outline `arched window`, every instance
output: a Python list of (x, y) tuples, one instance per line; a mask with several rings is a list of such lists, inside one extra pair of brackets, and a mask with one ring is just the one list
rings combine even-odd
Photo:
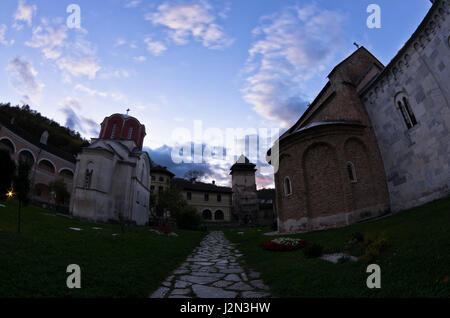
[(224, 215), (223, 211), (219, 210), (218, 209), (215, 213), (215, 217), (214, 215), (215, 220), (224, 220)]
[(8, 139), (5, 138), (0, 141), (0, 149), (3, 148), (7, 149), (10, 153), (11, 155), (15, 153), (15, 147), (13, 143)]
[(401, 93), (397, 95), (396, 100), (396, 104), (406, 125), (408, 129), (410, 129), (416, 125), (418, 123), (415, 116), (410, 104), (406, 96), (402, 93)]
[(60, 175), (64, 177), (65, 178), (72, 180), (74, 176), (73, 172), (71, 170), (67, 169), (63, 169), (60, 171)]
[(19, 161), (23, 161), (27, 163), (28, 165), (32, 166), (34, 163), (35, 162), (33, 154), (30, 151), (26, 150), (22, 150), (19, 155)]
[(127, 139), (131, 139), (132, 137), (133, 131), (133, 127), (129, 127), (128, 135)]
[(112, 127), (111, 139), (114, 139), (115, 137), (116, 132), (117, 128), (117, 124), (115, 122)]
[(209, 210), (204, 210), (202, 214), (204, 220), (212, 220), (212, 212)]
[(347, 162), (347, 170), (350, 182), (355, 183), (357, 182), (356, 170), (354, 164), (351, 162)]
[(56, 172), (56, 170), (54, 166), (49, 160), (44, 159), (40, 161), (38, 165), (39, 167), (40, 168), (49, 172), (54, 173)]
[(85, 172), (84, 187), (85, 189), (89, 189), (91, 187), (93, 172), (94, 164), (93, 162), (89, 162), (87, 166), (87, 168)]
[(284, 182), (284, 188), (285, 196), (289, 196), (292, 195), (292, 188), (291, 181), (289, 177), (285, 177)]

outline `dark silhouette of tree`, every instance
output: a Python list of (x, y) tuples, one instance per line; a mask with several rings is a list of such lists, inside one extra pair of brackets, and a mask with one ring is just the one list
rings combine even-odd
[(50, 182), (49, 186), (50, 192), (54, 192), (55, 194), (55, 203), (58, 205), (64, 205), (70, 198), (70, 193), (67, 189), (67, 185), (63, 179), (61, 179)]
[(14, 175), (16, 168), (15, 162), (11, 158), (11, 156), (8, 150), (0, 149), (0, 200), (6, 200), (6, 194), (11, 188), (12, 183)]
[(22, 205), (27, 205), (29, 202), (29, 197), (31, 185), (29, 176), (31, 167), (26, 161), (20, 160), (17, 169), (17, 173), (14, 178), (13, 182), (14, 186), (14, 190), (16, 197), (19, 202), (18, 215), (18, 233), (21, 233), (21, 213)]
[(184, 178), (191, 181), (194, 180), (194, 181), (201, 177), (203, 177), (205, 174), (205, 172), (198, 170), (190, 170), (185, 173)]

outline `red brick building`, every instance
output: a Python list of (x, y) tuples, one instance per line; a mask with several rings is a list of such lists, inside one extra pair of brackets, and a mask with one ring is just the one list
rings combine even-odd
[(278, 170), (275, 175), (276, 197), (276, 204), (280, 232), (306, 231), (346, 225), (371, 217), (382, 215), (389, 210), (389, 197), (384, 169), (376, 138), (367, 113), (358, 95), (357, 88), (365, 73), (372, 68), (383, 68), (382, 64), (365, 48), (360, 48), (331, 71), (327, 84), (296, 124), (279, 138), (279, 163), (271, 162), (274, 166), (278, 164)]

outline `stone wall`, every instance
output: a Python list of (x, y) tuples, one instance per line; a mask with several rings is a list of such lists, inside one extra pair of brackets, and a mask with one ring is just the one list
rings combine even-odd
[[(393, 212), (407, 209), (450, 194), (450, 36), (450, 28), (449, 1), (435, 1), (435, 3), (418, 29), (398, 54), (371, 85), (363, 91), (361, 97), (371, 120), (382, 156), (386, 173), (391, 203)], [(409, 129), (397, 104), (398, 97), (407, 99), (418, 124)]]

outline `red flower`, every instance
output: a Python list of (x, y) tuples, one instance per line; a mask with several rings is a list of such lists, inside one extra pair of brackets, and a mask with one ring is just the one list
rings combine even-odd
[(303, 248), (307, 243), (307, 241), (303, 240), (302, 240), (296, 245), (289, 245), (279, 244), (272, 241), (264, 242), (261, 245), (262, 248), (266, 250), (273, 251), (277, 251), (284, 252), (296, 250)]

